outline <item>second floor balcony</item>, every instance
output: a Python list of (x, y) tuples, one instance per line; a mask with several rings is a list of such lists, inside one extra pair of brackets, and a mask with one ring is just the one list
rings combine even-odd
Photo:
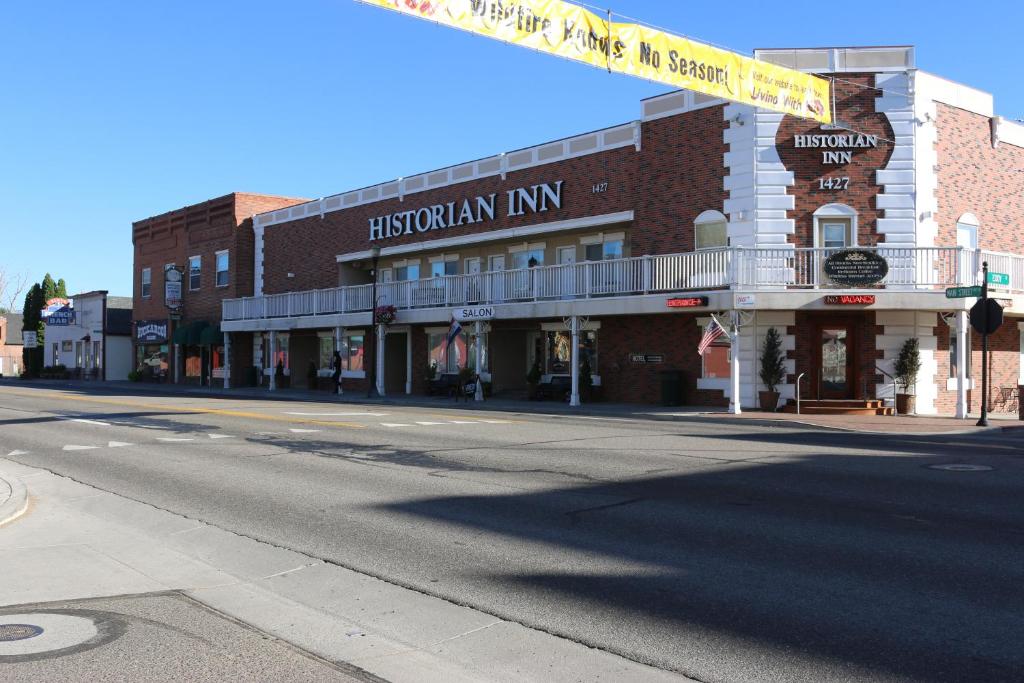
[[(827, 279), (823, 263), (839, 249), (809, 248), (749, 248), (731, 247), (685, 253), (645, 256), (391, 282), (379, 282), (376, 286), (376, 305), (394, 305), (398, 310), (447, 308), (468, 305), (489, 305), (698, 292), (727, 289), (764, 291), (850, 290)], [(1024, 256), (952, 247), (878, 247), (863, 248), (885, 259), (889, 272), (880, 282), (857, 291), (940, 292), (949, 287), (981, 284), (982, 262), (988, 262), (990, 271), (1009, 275), (1009, 285), (992, 287), (994, 292), (1007, 294), (1024, 293)], [(223, 301), (223, 321), (237, 321), (367, 312), (375, 307), (373, 283), (233, 299)]]

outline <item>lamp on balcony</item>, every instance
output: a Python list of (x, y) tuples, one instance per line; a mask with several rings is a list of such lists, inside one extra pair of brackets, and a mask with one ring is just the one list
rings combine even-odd
[(381, 250), (379, 246), (373, 246), (370, 251), (372, 261), (370, 273), (372, 279), (371, 298), (371, 340), (370, 349), (371, 359), (369, 376), (370, 380), (367, 390), (367, 399), (377, 395), (376, 384), (377, 354), (377, 322), (376, 318), (377, 298), (377, 268)]

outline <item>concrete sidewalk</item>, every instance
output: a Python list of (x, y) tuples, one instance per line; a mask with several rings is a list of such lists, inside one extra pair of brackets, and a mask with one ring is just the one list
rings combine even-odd
[[(60, 603), (57, 611), (67, 617), (67, 607), (82, 607), (82, 599), (117, 598), (100, 604), (104, 610), (118, 612), (122, 621), (142, 618), (148, 624), (154, 611), (170, 625), (188, 622), (195, 638), (207, 640), (203, 652), (221, 672), (234, 641), (252, 649), (253, 643), (210, 616), (189, 612), (183, 603), (152, 600), (156, 596), (179, 595), (307, 652), (294, 658), (292, 673), (276, 679), (444, 682), (477, 681), (679, 681), (688, 679), (343, 568), (337, 565), (249, 538), (5, 459), (0, 459), (0, 479), (26, 481), (33, 501), (30, 513), (0, 529), (0, 566), (4, 566), (4, 581), (0, 583), (0, 626), (5, 614), (41, 614), (40, 604)], [(91, 654), (68, 658), (60, 676), (70, 680), (91, 678), (96, 657), (122, 661), (95, 648)], [(165, 637), (160, 629), (150, 629), (149, 637), (139, 629), (136, 635), (150, 651)], [(57, 670), (37, 663), (25, 672), (52, 673)], [(160, 670), (138, 680), (162, 680)], [(203, 627), (218, 631), (204, 635)]]
[(271, 392), (264, 388), (249, 387), (225, 390), (221, 388), (119, 381), (115, 382), (32, 380), (0, 380), (0, 386), (31, 387), (88, 393), (123, 393), (162, 396), (191, 396), (238, 400), (286, 401), (429, 408), (433, 409), (476, 410), (545, 415), (574, 415), (583, 417), (683, 421), (698, 419), (741, 420), (746, 424), (773, 427), (788, 425), (871, 433), (911, 433), (916, 434), (1011, 432), (1024, 425), (1014, 413), (989, 413), (989, 428), (976, 427), (977, 415), (965, 420), (944, 416), (861, 416), (799, 415), (747, 409), (739, 415), (730, 415), (725, 409), (702, 406), (667, 407), (642, 404), (590, 403), (574, 408), (563, 402), (521, 400), (496, 398), (479, 401), (411, 395), (369, 399), (363, 394), (351, 392), (339, 396), (327, 392), (290, 389)]

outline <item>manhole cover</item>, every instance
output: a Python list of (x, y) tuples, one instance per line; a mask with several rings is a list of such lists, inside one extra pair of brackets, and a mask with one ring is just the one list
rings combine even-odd
[(968, 472), (990, 471), (994, 469), (993, 467), (984, 465), (978, 465), (958, 463), (951, 464), (933, 465), (927, 466), (932, 469), (949, 471)]
[(43, 629), (37, 626), (26, 624), (0, 624), (0, 642), (5, 642), (23, 640), (35, 637), (43, 633)]

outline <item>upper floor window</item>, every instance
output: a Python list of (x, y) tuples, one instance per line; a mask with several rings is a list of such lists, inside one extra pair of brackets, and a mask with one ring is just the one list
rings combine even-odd
[(444, 255), (431, 258), (431, 277), (433, 278), (458, 274), (458, 254)]
[(694, 224), (695, 246), (697, 250), (728, 247), (727, 221), (726, 217), (720, 211), (708, 210), (700, 214), (695, 220)]
[(229, 283), (229, 253), (226, 249), (225, 251), (216, 252), (215, 257), (215, 283), (217, 287), (226, 287)]
[(580, 242), (584, 247), (584, 256), (586, 261), (594, 261), (618, 259), (623, 258), (624, 240), (624, 233), (602, 233), (581, 238)]
[(977, 250), (979, 243), (978, 237), (980, 222), (973, 214), (965, 213), (957, 220), (956, 231), (957, 246), (972, 250)]
[(189, 278), (189, 290), (199, 290), (201, 283), (201, 256), (193, 256), (188, 259), (189, 270), (188, 274)]
[(509, 248), (512, 269), (523, 269), (544, 266), (545, 248), (543, 243), (533, 244), (524, 244), (523, 245)]
[(152, 277), (151, 268), (144, 268), (141, 272), (141, 296), (148, 299), (151, 295), (151, 283)]
[(394, 266), (394, 280), (399, 281), (418, 280), (420, 276), (419, 273), (419, 262), (402, 262), (400, 266), (397, 262)]

